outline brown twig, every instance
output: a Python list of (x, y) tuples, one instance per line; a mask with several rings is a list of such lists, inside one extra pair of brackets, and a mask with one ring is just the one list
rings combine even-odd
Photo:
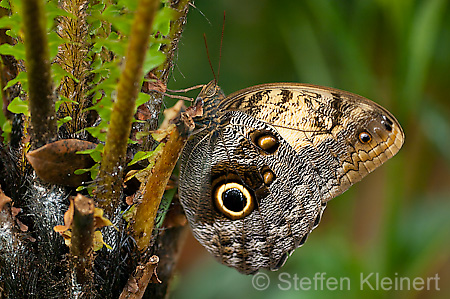
[(119, 298), (120, 299), (139, 299), (143, 297), (145, 291), (147, 286), (152, 278), (158, 283), (161, 283), (158, 278), (156, 274), (156, 269), (158, 265), (159, 261), (159, 256), (153, 255), (145, 265), (141, 265), (137, 266), (134, 275), (131, 276), (123, 290)]
[[(92, 251), (94, 231), (94, 204), (93, 200), (78, 193), (74, 200), (74, 210), (72, 226), (71, 247), (70, 245), (71, 261), (73, 267), (72, 271), (73, 283), (77, 284), (84, 294), (92, 294), (93, 290), (93, 273), (92, 269), (93, 263), (93, 251)], [(79, 288), (73, 287), (71, 289), (72, 293)]]

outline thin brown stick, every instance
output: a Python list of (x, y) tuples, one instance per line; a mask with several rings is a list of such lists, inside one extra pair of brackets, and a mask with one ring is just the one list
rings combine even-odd
[(158, 256), (154, 255), (149, 260), (145, 265), (141, 265), (137, 266), (136, 270), (133, 276), (131, 276), (121, 294), (118, 299), (138, 299), (142, 298), (145, 292), (147, 286), (152, 278), (157, 282), (160, 282), (156, 274), (156, 270), (159, 260)]

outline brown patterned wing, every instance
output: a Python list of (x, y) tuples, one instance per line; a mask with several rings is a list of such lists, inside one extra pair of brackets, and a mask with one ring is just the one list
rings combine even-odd
[(404, 137), (401, 127), (392, 115), (382, 107), (362, 97), (343, 91), (310, 85), (285, 83), (261, 85), (245, 89), (226, 97), (214, 82), (209, 82), (198, 96), (197, 101), (203, 104), (204, 115), (194, 119), (199, 129), (186, 145), (181, 158), (179, 195), (194, 235), (218, 261), (246, 274), (254, 273), (262, 268), (276, 270), (280, 268), (294, 249), (302, 245), (311, 231), (318, 225), (328, 200), (338, 195), (398, 152), (403, 143)]
[(309, 153), (318, 153), (311, 156), (310, 163), (317, 165), (323, 165), (321, 169), (332, 168), (329, 172), (326, 201), (340, 194), (397, 153), (404, 142), (404, 134), (400, 125), (393, 115), (381, 106), (361, 96), (337, 89), (305, 84), (291, 83), (275, 83), (254, 86), (234, 93), (230, 95), (220, 103), (219, 110), (241, 111), (274, 127), (296, 152), (302, 155), (305, 151)]

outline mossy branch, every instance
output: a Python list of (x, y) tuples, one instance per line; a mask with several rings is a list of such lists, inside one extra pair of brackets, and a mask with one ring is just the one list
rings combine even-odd
[(136, 98), (140, 89), (142, 77), (142, 67), (146, 52), (154, 18), (160, 3), (158, 0), (140, 0), (132, 26), (125, 62), (125, 66), (120, 77), (117, 89), (117, 101), (114, 103), (100, 170), (98, 180), (99, 187), (96, 194), (99, 206), (104, 209), (107, 215), (111, 215), (117, 206), (120, 196), (122, 184), (122, 168), (127, 147), (127, 141), (130, 134)]
[(57, 128), (54, 103), (54, 96), (52, 84), (47, 36), (45, 21), (44, 0), (23, 0), (22, 8), (24, 40), (26, 55), (26, 62), (29, 90), (29, 108), (31, 116), (32, 132), (32, 143), (33, 147), (38, 147), (42, 146), (56, 138)]
[(74, 77), (64, 76), (61, 86), (60, 95), (73, 101), (62, 104), (59, 109), (59, 117), (64, 117), (69, 116), (73, 119), (64, 126), (71, 135), (81, 129), (86, 121), (84, 113), (82, 111), (87, 100), (86, 95), (88, 81), (89, 63), (87, 58), (89, 46), (89, 36), (86, 10), (89, 5), (89, 1), (85, 0), (64, 0), (59, 2), (60, 7), (76, 17), (61, 16), (58, 18), (59, 22), (57, 29), (58, 35), (68, 41), (60, 46), (57, 61), (61, 67)]

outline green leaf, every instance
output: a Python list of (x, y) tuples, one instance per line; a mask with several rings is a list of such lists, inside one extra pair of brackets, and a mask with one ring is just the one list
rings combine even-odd
[(166, 57), (163, 53), (159, 51), (159, 45), (152, 45), (149, 50), (145, 58), (144, 64), (143, 67), (144, 74), (146, 74), (163, 63), (166, 59)]
[(58, 64), (55, 63), (51, 65), (52, 70), (53, 80), (55, 84), (55, 86), (59, 86), (60, 85), (63, 78), (67, 76), (68, 77), (75, 81), (77, 83), (79, 83), (79, 80), (73, 76), (74, 75), (70, 73), (65, 70)]
[(17, 38), (21, 27), (21, 17), (19, 14), (15, 13), (10, 16), (5, 16), (0, 18), (0, 28), (7, 28), (11, 29), (7, 31), (7, 35), (8, 35), (14, 38)]
[(26, 115), (27, 116), (29, 116), (28, 103), (28, 101), (23, 101), (19, 98), (17, 97), (13, 99), (13, 100), (8, 106), (8, 110), (12, 112), (13, 113), (19, 114), (22, 113)]
[(55, 104), (55, 111), (58, 111), (61, 104), (66, 103), (80, 104), (78, 102), (71, 100), (68, 99), (64, 97), (61, 97), (61, 99), (56, 101)]
[(74, 174), (79, 175), (83, 174), (89, 171), (90, 171), (90, 167), (89, 169), (78, 169), (74, 171)]
[(2, 137), (4, 138), (4, 142), (6, 145), (9, 140), (9, 136), (11, 132), (12, 126), (10, 122), (8, 120), (4, 119), (0, 121), (2, 132)]
[(103, 47), (113, 52), (120, 57), (125, 55), (126, 49), (126, 43), (123, 42), (118, 34), (114, 32), (113, 32), (105, 39), (99, 38), (95, 40), (94, 49), (95, 47), (94, 52), (98, 52), (101, 51), (101, 47)]
[(104, 147), (104, 145), (100, 143), (93, 149), (89, 149), (81, 151), (78, 151), (77, 154), (89, 154), (94, 161), (96, 162), (100, 162), (101, 160)]
[(141, 92), (138, 94), (138, 98), (136, 100), (136, 108), (135, 113), (137, 109), (137, 107), (138, 107), (147, 102), (150, 100), (150, 95), (149, 95), (145, 93)]
[(62, 44), (69, 42), (60, 37), (56, 32), (52, 31), (50, 32), (49, 32), (47, 36), (48, 38), (48, 43), (50, 55), (50, 59), (53, 60), (56, 56), (58, 54), (59, 48)]
[(157, 215), (156, 214), (155, 223), (156, 228), (161, 228), (164, 221), (166, 215), (171, 205), (172, 201), (173, 198), (176, 193), (177, 189), (173, 188), (174, 189), (167, 190), (164, 194), (163, 198), (161, 200)]
[(99, 127), (101, 126), (99, 125), (100, 126), (86, 128), (86, 132), (87, 131), (93, 136), (103, 142), (106, 142), (106, 126)]
[(66, 123), (72, 120), (72, 117), (71, 116), (67, 116), (61, 119), (58, 119), (57, 122), (58, 128), (65, 123)]
[(56, 3), (57, 2), (47, 1), (45, 7), (47, 18), (47, 20), (48, 24), (52, 24), (55, 18), (63, 16), (76, 20), (77, 17), (73, 14), (59, 7)]
[(23, 43), (17, 43), (16, 45), (4, 44), (0, 45), (0, 54), (5, 55), (10, 55), (14, 56), (17, 60), (24, 60), (25, 58), (25, 48)]
[(170, 21), (174, 19), (175, 14), (174, 10), (168, 7), (164, 7), (158, 11), (153, 24), (153, 30), (154, 32), (158, 32), (158, 31), (163, 35), (165, 36), (169, 34), (170, 30)]
[(20, 82), (24, 91), (27, 91), (28, 89), (28, 81), (27, 74), (24, 72), (20, 72), (15, 78), (9, 81), (8, 82), (4, 88), (5, 89), (6, 89)]
[(2, 7), (6, 9), (10, 9), (10, 4), (8, 0), (2, 0), (0, 3), (0, 7)]
[(153, 151), (138, 151), (134, 156), (132, 160), (128, 164), (128, 166), (130, 166), (138, 162), (143, 160), (148, 159), (151, 157), (160, 150), (161, 147), (158, 144), (158, 147)]

